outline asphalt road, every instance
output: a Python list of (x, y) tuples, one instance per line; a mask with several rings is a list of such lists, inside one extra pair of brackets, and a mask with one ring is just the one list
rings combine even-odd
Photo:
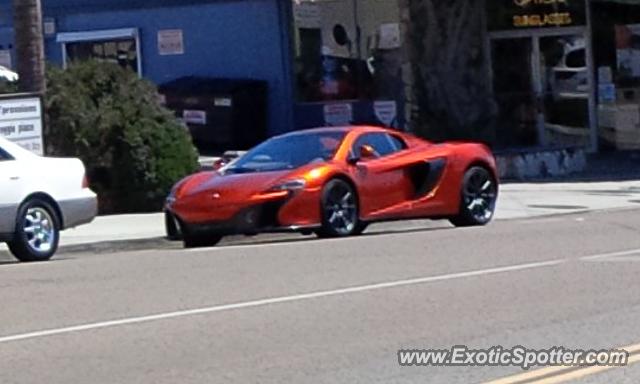
[[(486, 228), (454, 229), (439, 222), (426, 228), (380, 227), (372, 234), (345, 240), (324, 240), (260, 237), (252, 245), (232, 241), (218, 248), (187, 251), (176, 249), (100, 254), (69, 254), (49, 263), (22, 265), (8, 262), (0, 266), (1, 303), (0, 320), (0, 383), (409, 383), (481, 383), (524, 372), (517, 367), (400, 367), (397, 354), (398, 349), (447, 349), (455, 344), (478, 348), (523, 346), (542, 349), (557, 346), (590, 349), (621, 347), (640, 343), (640, 210), (621, 210), (522, 220), (498, 221)], [(640, 364), (595, 372), (579, 370), (549, 374), (542, 383), (560, 382), (569, 377), (588, 383), (640, 383)]]

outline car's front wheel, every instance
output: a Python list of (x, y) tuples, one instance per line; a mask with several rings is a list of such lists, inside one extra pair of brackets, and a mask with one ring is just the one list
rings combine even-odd
[(460, 210), (458, 215), (450, 219), (451, 223), (459, 227), (470, 226), (480, 226), (488, 224), (493, 218), (495, 210), (498, 192), (498, 186), (496, 181), (490, 171), (483, 167), (476, 166), (469, 169), (465, 174), (462, 182), (461, 201)]
[(317, 233), (319, 237), (346, 237), (360, 234), (365, 228), (365, 224), (360, 221), (359, 216), (359, 208), (357, 194), (353, 187), (345, 181), (340, 179), (335, 179), (328, 182), (323, 189), (321, 202), (322, 226)]
[(17, 259), (23, 262), (29, 262), (46, 261), (52, 258), (57, 250), (59, 242), (60, 228), (60, 221), (54, 208), (47, 201), (35, 198), (28, 201), (19, 208), (16, 222), (16, 226), (13, 240), (8, 243), (9, 249)]
[(183, 240), (183, 235), (181, 231), (180, 226), (175, 216), (169, 212), (165, 212), (165, 230), (167, 239), (171, 241), (178, 241)]

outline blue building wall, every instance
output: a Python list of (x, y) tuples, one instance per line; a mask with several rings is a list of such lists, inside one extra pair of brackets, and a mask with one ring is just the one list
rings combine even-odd
[[(249, 78), (269, 81), (269, 112), (268, 131), (271, 135), (293, 130), (293, 106), (290, 47), (288, 28), (290, 17), (290, 6), (284, 0), (224, 0), (184, 1), (160, 0), (153, 1), (91, 0), (43, 0), (44, 17), (55, 19), (56, 33), (125, 28), (138, 28), (141, 43), (143, 76), (158, 84), (189, 75), (216, 77)], [(164, 29), (183, 29), (184, 55), (166, 56), (158, 55), (157, 32)], [(57, 43), (54, 35), (45, 37), (45, 48), (47, 59), (62, 64), (62, 44)], [(0, 45), (4, 44), (5, 34), (0, 32)], [(3, 0), (0, 9), (7, 9), (7, 0)]]

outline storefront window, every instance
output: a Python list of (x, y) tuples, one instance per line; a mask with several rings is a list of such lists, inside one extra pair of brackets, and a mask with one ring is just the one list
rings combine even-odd
[(586, 40), (584, 34), (566, 34), (568, 35), (546, 36), (539, 38), (540, 50), (540, 58), (542, 109), (544, 130), (543, 143), (552, 146), (589, 146), (591, 138), (591, 132), (589, 102), (591, 95), (591, 89), (586, 57)]
[(589, 35), (587, 27), (585, 1), (570, 1), (534, 1), (487, 2), (488, 19), (491, 41), (491, 55), (495, 97), (498, 105), (498, 113), (496, 147), (592, 147), (595, 138), (593, 77), (589, 63), (590, 47), (587, 43)]
[(136, 44), (135, 40), (131, 39), (125, 40), (99, 41), (80, 42), (67, 44), (67, 57), (69, 61), (75, 61), (92, 59), (116, 64), (137, 72), (138, 62)]
[(113, 63), (132, 70), (142, 76), (142, 70), (140, 54), (140, 46), (137, 28), (126, 28), (124, 29), (107, 30), (76, 32), (65, 32), (57, 34), (57, 42), (62, 44), (63, 57), (65, 65), (70, 62), (90, 59)]
[(399, 9), (396, 1), (364, 0), (293, 0), (295, 35), (295, 68), (297, 95), (300, 102), (336, 101), (341, 100), (371, 100), (379, 98), (395, 98), (401, 89), (400, 66), (400, 46)]

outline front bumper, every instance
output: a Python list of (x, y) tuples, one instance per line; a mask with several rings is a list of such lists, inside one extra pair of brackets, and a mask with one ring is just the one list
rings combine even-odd
[(175, 233), (214, 233), (222, 235), (245, 234), (249, 235), (267, 232), (300, 232), (312, 230), (320, 227), (320, 215), (319, 192), (315, 190), (304, 190), (306, 191), (274, 194), (270, 196), (258, 195), (244, 205), (222, 204), (209, 206), (204, 210), (201, 204), (191, 205), (185, 201), (171, 201), (166, 204), (165, 210), (168, 237), (175, 238)]

